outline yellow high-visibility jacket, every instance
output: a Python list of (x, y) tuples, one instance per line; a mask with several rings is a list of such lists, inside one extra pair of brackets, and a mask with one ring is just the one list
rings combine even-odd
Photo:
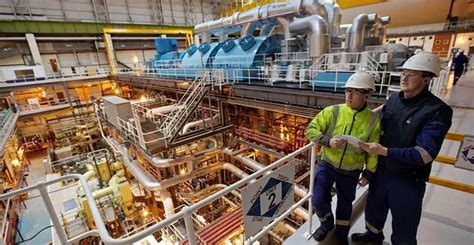
[(355, 110), (344, 104), (329, 106), (322, 110), (310, 123), (305, 131), (305, 135), (308, 140), (318, 143), (322, 145), (322, 153), (321, 160), (329, 163), (335, 168), (344, 171), (351, 171), (364, 170), (364, 165), (369, 172), (375, 172), (377, 164), (377, 155), (369, 154), (358, 147), (346, 144), (341, 148), (334, 149), (329, 146), (329, 140), (336, 135), (351, 135), (363, 141), (372, 143), (379, 142), (381, 131), (381, 123), (380, 116), (366, 107), (360, 111)]

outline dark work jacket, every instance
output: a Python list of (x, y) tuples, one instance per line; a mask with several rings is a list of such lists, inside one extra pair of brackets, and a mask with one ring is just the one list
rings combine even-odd
[(430, 92), (426, 89), (416, 96), (411, 98), (404, 98), (403, 92), (392, 94), (382, 109), (382, 134), (380, 143), (388, 149), (387, 157), (379, 156), (379, 166), (380, 171), (386, 171), (393, 174), (407, 178), (428, 181), (433, 160), (435, 159), (439, 152), (445, 136), (451, 125), (453, 110), (445, 103)]

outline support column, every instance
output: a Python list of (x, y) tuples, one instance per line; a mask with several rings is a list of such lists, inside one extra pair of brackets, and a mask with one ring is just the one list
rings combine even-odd
[(109, 64), (109, 71), (111, 75), (116, 75), (118, 74), (118, 70), (117, 68), (118, 66), (116, 58), (115, 53), (113, 46), (111, 35), (108, 33), (104, 33), (104, 40), (106, 48), (107, 59)]
[(30, 33), (26, 33), (25, 35), (33, 60), (33, 61), (35, 64), (36, 65), (42, 65), (41, 55), (40, 54), (38, 46), (36, 42), (34, 34)]
[(66, 96), (66, 98), (71, 108), (72, 107), (73, 107), (72, 101), (70, 95), (69, 90), (68, 92), (68, 88), (66, 84), (66, 81), (63, 81), (63, 84), (64, 92)]

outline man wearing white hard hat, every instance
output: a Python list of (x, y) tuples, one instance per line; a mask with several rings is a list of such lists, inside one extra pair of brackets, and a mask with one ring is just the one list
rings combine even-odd
[[(357, 72), (348, 79), (345, 86), (345, 103), (324, 108), (310, 123), (305, 132), (306, 138), (322, 145), (322, 152), (321, 161), (317, 164), (312, 203), (322, 225), (313, 233), (313, 238), (318, 241), (324, 240), (328, 232), (335, 228), (335, 233), (338, 244), (348, 244), (348, 235), (352, 210), (352, 203), (355, 198), (357, 183), (364, 187), (375, 171), (377, 164), (377, 156), (368, 154), (355, 145), (348, 144), (346, 135), (348, 135), (364, 142), (379, 142), (381, 128), (379, 116), (367, 108), (367, 100), (375, 88), (374, 78), (367, 72)], [(337, 193), (337, 201), (336, 218), (335, 220), (331, 208), (331, 188), (335, 182)]]
[(440, 70), (440, 62), (438, 57), (432, 53), (420, 52), (407, 60), (402, 67), (401, 92), (391, 95), (382, 110), (382, 133), (380, 144), (376, 143), (361, 144), (361, 147), (369, 153), (379, 155), (377, 171), (369, 186), (369, 193), (365, 212), (367, 232), (352, 234), (351, 239), (361, 243), (380, 244), (384, 241), (383, 229), (389, 209), (392, 216), (392, 231), (391, 240), (393, 244), (417, 244), (416, 235), (421, 216), (422, 204), (426, 183), (429, 178), (432, 163), (438, 154), (445, 136), (451, 125), (453, 111), (449, 106), (431, 93), (428, 89), (429, 84), (433, 77), (438, 77)]

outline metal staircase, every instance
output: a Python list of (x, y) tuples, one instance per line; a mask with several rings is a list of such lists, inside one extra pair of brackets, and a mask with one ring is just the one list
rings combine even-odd
[(177, 104), (175, 108), (163, 122), (160, 126), (159, 131), (163, 133), (165, 140), (166, 145), (172, 142), (177, 135), (180, 131), (184, 124), (205, 95), (207, 91), (206, 85), (210, 83), (210, 79), (208, 74), (205, 73), (198, 76), (193, 82), (182, 97)]

